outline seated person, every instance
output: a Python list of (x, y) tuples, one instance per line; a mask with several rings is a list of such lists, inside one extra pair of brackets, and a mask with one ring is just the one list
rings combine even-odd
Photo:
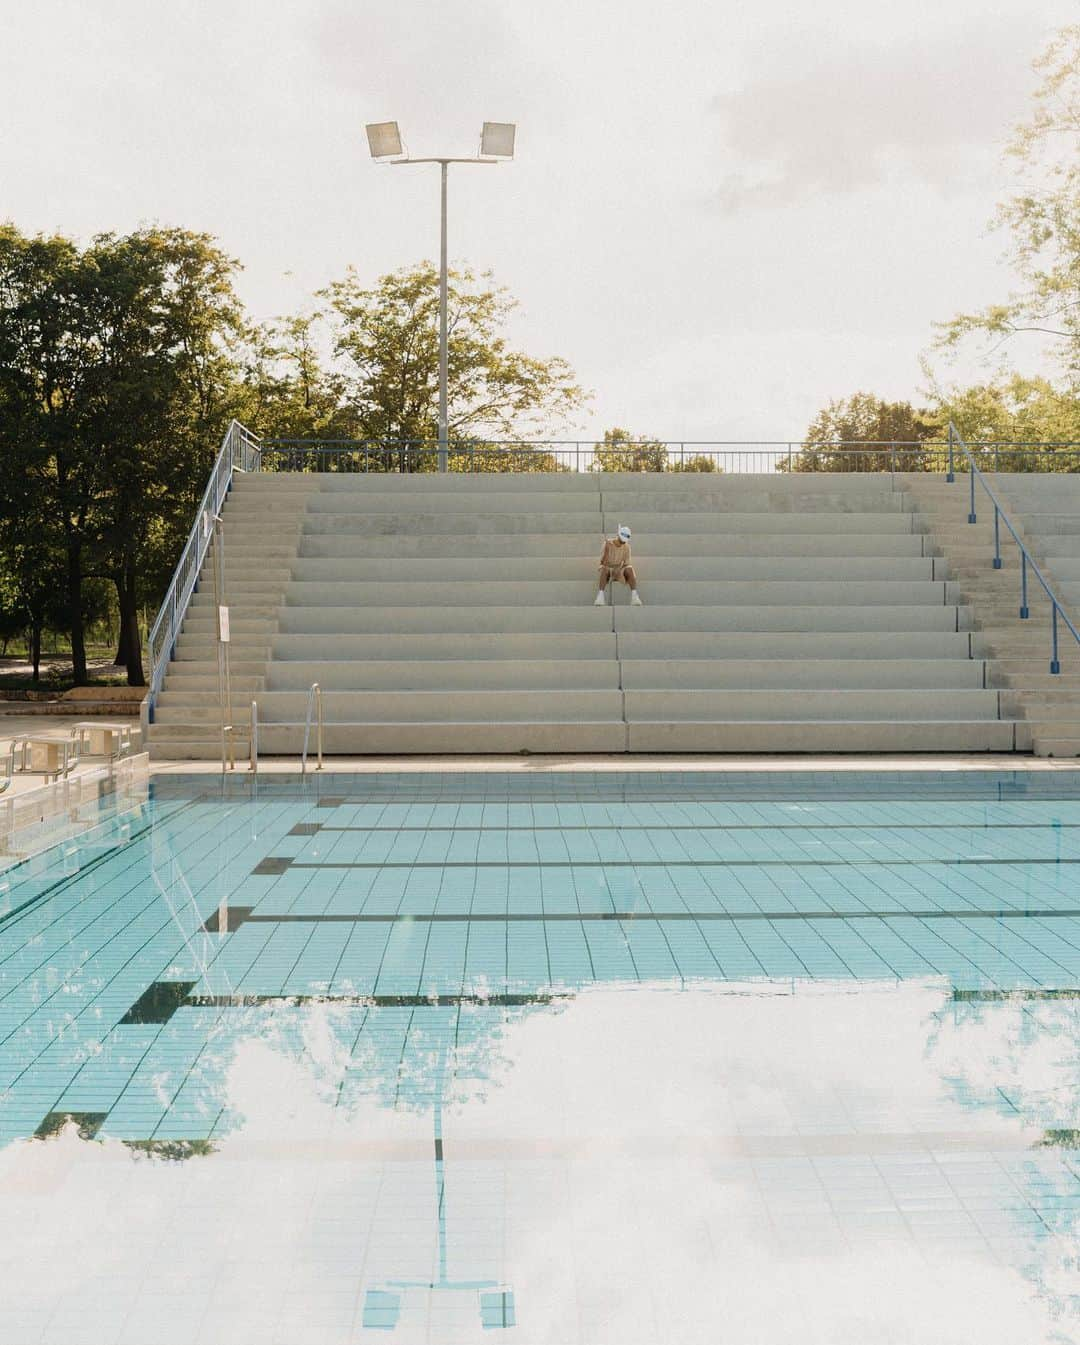
[(636, 575), (631, 563), (630, 541), (631, 531), (627, 525), (620, 525), (615, 539), (606, 538), (599, 564), (599, 577), (598, 590), (593, 604), (597, 606), (605, 605), (605, 590), (610, 580), (626, 582), (631, 591), (630, 605), (642, 605), (642, 601), (638, 592)]

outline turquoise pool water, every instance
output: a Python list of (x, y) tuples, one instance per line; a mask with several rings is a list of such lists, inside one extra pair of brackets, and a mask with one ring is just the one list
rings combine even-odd
[(327, 775), (292, 781), (172, 777), (156, 783), (149, 801), (0, 876), (0, 1183), (9, 1215), (3, 1249), (15, 1272), (0, 1299), (2, 1341), (346, 1342), (390, 1333), (405, 1340), (638, 1341), (1079, 1340), (1080, 1069), (1080, 773), (532, 773)]

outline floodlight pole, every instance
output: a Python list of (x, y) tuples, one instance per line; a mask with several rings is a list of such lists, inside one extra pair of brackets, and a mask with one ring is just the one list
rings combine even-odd
[(441, 189), (440, 236), (439, 319), (439, 381), (438, 404), (438, 472), (445, 473), (448, 469), (448, 256), (447, 233), (448, 167), (451, 163), (493, 165), (498, 164), (500, 159), (478, 158), (403, 158), (389, 160), (393, 165), (436, 163), (440, 164)]
[(438, 410), (438, 472), (445, 473), (448, 469), (448, 262), (447, 229), (448, 163), (441, 163), (441, 220), (440, 245), (439, 332), (439, 387)]

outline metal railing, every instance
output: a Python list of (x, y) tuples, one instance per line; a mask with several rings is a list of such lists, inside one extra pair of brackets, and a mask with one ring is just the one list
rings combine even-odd
[[(964, 455), (969, 477), (969, 501), (968, 524), (975, 524), (978, 518), (976, 506), (976, 483), (982, 488), (994, 508), (994, 553), (992, 564), (995, 569), (1002, 569), (1000, 528), (1002, 523), (1019, 549), (1021, 564), (1021, 592), (1019, 613), (1020, 619), (1028, 619), (1030, 615), (1028, 596), (1029, 585), (1028, 576), (1029, 569), (1043, 590), (1051, 606), (1051, 655), (1049, 669), (1051, 674), (1060, 674), (1059, 641), (1059, 623), (1064, 625), (1080, 648), (1080, 633), (1070, 618), (1008, 516), (1004, 508), (973, 458), (970, 448), (950, 422), (950, 449), (954, 444)], [(949, 479), (954, 479), (951, 461)]]
[[(779, 472), (939, 472), (952, 469), (952, 440), (947, 438), (915, 441), (649, 441), (603, 445), (594, 441), (517, 439), (451, 442), (448, 466), (450, 473), (629, 472), (768, 474)], [(262, 444), (262, 470), (274, 472), (325, 472), (359, 474), (420, 474), (438, 471), (438, 445), (434, 439), (395, 439), (327, 440), (271, 438)], [(1080, 442), (1000, 441), (969, 445), (987, 470), (1050, 471), (1080, 472)]]
[(323, 713), (322, 694), (320, 686), (317, 682), (312, 684), (309, 691), (305, 722), (305, 727), (301, 759), (301, 774), (306, 775), (310, 733), (312, 722), (313, 708), (317, 713), (317, 734), (316, 738), (317, 756), (317, 770), (323, 770)]
[(258, 774), (258, 733), (259, 727), (257, 702), (254, 698), (251, 702), (250, 711), (249, 756), (251, 774)]
[(185, 615), (213, 534), (213, 522), (219, 515), (235, 471), (257, 471), (260, 467), (261, 450), (258, 438), (235, 420), (230, 423), (215, 461), (192, 527), (148, 638), (149, 685), (143, 723), (152, 722), (154, 706)]

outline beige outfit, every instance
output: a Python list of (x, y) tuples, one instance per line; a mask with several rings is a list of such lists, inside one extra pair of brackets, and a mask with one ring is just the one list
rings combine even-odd
[(631, 565), (631, 551), (629, 543), (623, 542), (606, 538), (599, 566), (600, 572), (607, 572), (609, 579), (622, 580), (624, 576), (623, 571)]

